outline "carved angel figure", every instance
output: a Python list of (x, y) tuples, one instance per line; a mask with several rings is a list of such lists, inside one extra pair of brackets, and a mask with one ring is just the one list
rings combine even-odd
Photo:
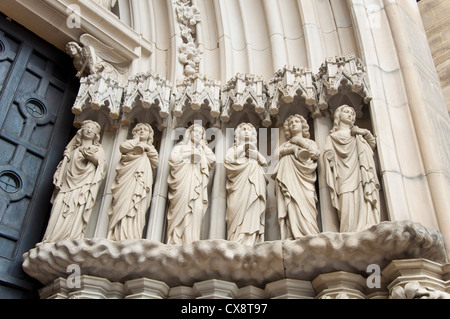
[(80, 37), (80, 41), (83, 46), (82, 48), (77, 42), (71, 41), (66, 44), (66, 53), (73, 58), (73, 63), (77, 71), (76, 77), (80, 78), (93, 74), (103, 74), (117, 79), (121, 76), (118, 69), (126, 60), (114, 51), (115, 50), (93, 37), (87, 34), (85, 34)]
[(105, 155), (102, 147), (100, 143), (100, 134), (101, 128), (99, 124), (93, 121), (88, 120), (83, 122), (76, 135), (67, 146), (64, 153), (64, 158), (59, 164), (53, 178), (55, 189), (52, 199), (53, 205), (48, 226), (42, 242), (55, 242), (67, 239), (79, 239), (84, 238), (85, 230), (91, 214), (97, 195), (99, 187), (104, 177), (106, 165)]
[(297, 239), (303, 236), (319, 233), (317, 218), (318, 212), (316, 208), (317, 198), (315, 188), (317, 161), (319, 155), (319, 151), (315, 142), (310, 139), (309, 126), (306, 121), (302, 116), (297, 114), (287, 118), (284, 124), (284, 131), (287, 142), (283, 143), (279, 149), (279, 161), (275, 177), (278, 214), (278, 219), (280, 227), (281, 239)]
[(130, 239), (141, 239), (143, 230), (145, 225), (145, 217), (151, 201), (153, 178), (153, 173), (158, 165), (159, 157), (158, 153), (152, 144), (154, 133), (152, 128), (149, 124), (143, 123), (138, 123), (132, 131), (133, 138), (122, 143), (120, 149), (122, 156), (120, 161), (116, 168), (116, 178), (112, 187), (112, 192), (113, 196), (112, 207), (109, 213), (109, 218), (108, 239), (116, 241)]
[(234, 146), (227, 151), (224, 165), (227, 173), (227, 180), (226, 184), (227, 192), (227, 211), (226, 215), (228, 240), (238, 242), (242, 244), (253, 245), (264, 241), (265, 223), (266, 195), (266, 186), (267, 182), (264, 169), (267, 167), (267, 162), (263, 155), (257, 150), (257, 132), (253, 125), (249, 123), (242, 123), (236, 129)]
[(194, 124), (187, 129), (185, 134), (183, 140), (174, 147), (169, 158), (169, 163), (171, 170), (168, 180), (169, 190), (169, 199), (170, 203), (167, 217), (168, 221), (167, 236), (167, 244), (182, 244), (191, 243), (201, 239), (201, 230), (203, 218), (208, 206), (208, 194), (207, 189), (210, 171), (217, 159), (211, 149), (207, 146), (205, 129), (198, 124)]
[(327, 138), (323, 156), (327, 183), (329, 187), (333, 206), (337, 209), (340, 220), (340, 232), (347, 232), (361, 231), (380, 222), (379, 199), (379, 186), (373, 155), (373, 150), (376, 145), (375, 139), (369, 130), (360, 128), (354, 125), (356, 118), (355, 110), (347, 105), (343, 105), (335, 110), (333, 128)]

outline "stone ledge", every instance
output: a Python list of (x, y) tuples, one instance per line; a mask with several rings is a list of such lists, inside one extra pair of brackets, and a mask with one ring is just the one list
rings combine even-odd
[(383, 268), (393, 260), (422, 258), (441, 263), (447, 262), (443, 239), (439, 232), (415, 222), (384, 222), (359, 233), (336, 233), (326, 232), (291, 241), (269, 241), (251, 247), (224, 240), (205, 240), (186, 245), (169, 245), (145, 239), (116, 242), (105, 239), (95, 239), (68, 240), (55, 243), (40, 244), (23, 255), (23, 270), (46, 286), (58, 278), (66, 278), (73, 273), (67, 271), (67, 265), (76, 264), (81, 268), (81, 274), (105, 278), (113, 282), (123, 282), (144, 277), (164, 282), (170, 287), (181, 286), (192, 286), (197, 282), (213, 279), (235, 282), (238, 287), (250, 285), (263, 288), (267, 283), (286, 278), (304, 280), (313, 280), (319, 274), (338, 271), (344, 271), (366, 275), (367, 265), (376, 264)]

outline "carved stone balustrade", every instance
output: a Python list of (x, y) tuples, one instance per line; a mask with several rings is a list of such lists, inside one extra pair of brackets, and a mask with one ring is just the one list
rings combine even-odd
[(125, 85), (121, 81), (103, 74), (100, 73), (87, 76), (80, 79), (80, 86), (78, 94), (71, 111), (76, 115), (75, 122), (75, 126), (87, 118), (80, 116), (84, 111), (89, 108), (93, 110), (100, 110), (104, 108), (108, 110), (111, 122), (118, 120), (120, 116), (121, 106)]
[(129, 124), (131, 120), (130, 117), (134, 110), (141, 108), (145, 109), (153, 109), (157, 110), (160, 118), (163, 119), (168, 118), (170, 114), (170, 108), (172, 83), (154, 72), (139, 73), (129, 78), (122, 109), (124, 115), (122, 121), (125, 124)]

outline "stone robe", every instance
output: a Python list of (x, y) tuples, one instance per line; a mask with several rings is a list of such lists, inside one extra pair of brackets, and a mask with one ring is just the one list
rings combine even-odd
[(95, 154), (98, 162), (97, 165), (86, 159), (81, 152), (82, 147), (78, 147), (72, 150), (66, 149), (63, 160), (60, 163), (54, 175), (54, 183), (56, 188), (51, 201), (53, 205), (47, 229), (44, 235), (43, 242), (55, 242), (68, 239), (79, 239), (84, 238), (85, 230), (91, 214), (97, 196), (98, 190), (105, 174), (106, 161), (104, 152), (102, 146), (89, 145), (90, 152)]
[(112, 187), (113, 199), (112, 209), (110, 212), (110, 218), (108, 234), (108, 239), (114, 240), (141, 239), (143, 230), (145, 225), (145, 217), (151, 201), (153, 180), (153, 170), (158, 166), (158, 154), (155, 148), (150, 144), (151, 152), (146, 152), (140, 147), (136, 147), (140, 142), (138, 138), (133, 140), (128, 140), (121, 144), (120, 150), (123, 155), (116, 169), (116, 180)]
[[(276, 183), (278, 218), (280, 226), (281, 239), (297, 239), (307, 235), (319, 233), (317, 218), (318, 212), (316, 208), (317, 197), (315, 189), (316, 174), (317, 162), (309, 158), (306, 160), (300, 160), (293, 154), (288, 154), (280, 158), (275, 179)], [(308, 148), (318, 156), (318, 152), (317, 147), (313, 141), (308, 140)], [(288, 141), (281, 145), (280, 149), (294, 146), (300, 148)]]
[(241, 158), (237, 158), (237, 148), (242, 146), (234, 147), (228, 150), (224, 164), (227, 174), (227, 180), (226, 184), (227, 192), (227, 210), (226, 215), (228, 240), (238, 242), (242, 244), (253, 245), (264, 241), (266, 198), (266, 186), (267, 182), (263, 168), (256, 159)]
[(191, 142), (185, 144), (179, 144), (175, 146), (169, 158), (169, 163), (171, 170), (168, 178), (169, 192), (168, 196), (170, 203), (167, 216), (168, 223), (167, 240), (167, 244), (182, 244), (191, 243), (201, 239), (201, 231), (203, 219), (208, 207), (208, 193), (207, 189), (209, 180), (210, 170), (215, 162), (215, 155), (206, 145), (201, 151), (201, 155), (197, 163), (192, 163), (190, 158), (183, 159), (182, 155), (184, 151), (191, 151), (193, 146)]
[[(340, 220), (340, 232), (352, 232), (364, 230), (380, 222), (379, 203), (379, 184), (373, 157), (373, 152), (367, 141), (360, 135), (352, 136), (349, 131), (339, 130), (328, 136), (326, 142), (324, 150), (326, 177), (327, 183), (329, 187), (333, 206), (337, 209)], [(330, 164), (329, 157), (334, 157), (334, 168)], [(371, 143), (375, 143), (374, 138), (371, 136)]]

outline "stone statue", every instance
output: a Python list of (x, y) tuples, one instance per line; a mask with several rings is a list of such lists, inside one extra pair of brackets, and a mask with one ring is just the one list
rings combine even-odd
[(100, 143), (100, 134), (101, 128), (99, 124), (93, 121), (85, 120), (82, 124), (76, 135), (67, 146), (64, 153), (64, 158), (59, 164), (53, 178), (55, 189), (52, 199), (53, 205), (48, 226), (42, 242), (55, 242), (67, 239), (79, 239), (84, 238), (85, 230), (91, 214), (97, 195), (99, 187), (104, 177), (106, 169), (106, 163), (104, 151)]
[(117, 175), (111, 190), (113, 195), (112, 207), (109, 213), (110, 221), (109, 220), (108, 239), (113, 240), (141, 239), (143, 230), (145, 225), (145, 219), (146, 213), (150, 205), (152, 195), (153, 173), (158, 165), (159, 159), (158, 153), (152, 144), (154, 132), (150, 124), (138, 123), (132, 131), (133, 138), (124, 142), (120, 145), (121, 159), (116, 169)]
[(319, 155), (319, 151), (315, 142), (310, 139), (309, 126), (306, 121), (302, 116), (297, 114), (288, 117), (284, 123), (284, 132), (287, 141), (281, 145), (278, 152), (280, 158), (275, 176), (278, 214), (281, 235), (281, 239), (297, 239), (303, 236), (319, 233), (317, 218), (318, 212), (316, 208), (317, 197), (315, 188), (317, 161)]
[(369, 130), (360, 128), (355, 125), (356, 114), (354, 109), (347, 105), (343, 105), (335, 110), (333, 128), (327, 138), (323, 156), (327, 183), (329, 187), (333, 206), (337, 209), (340, 220), (340, 232), (352, 232), (364, 230), (380, 222), (379, 201), (379, 186), (373, 155), (373, 150), (376, 144), (375, 139)]
[(257, 132), (253, 125), (249, 123), (242, 123), (236, 129), (234, 146), (227, 151), (224, 165), (227, 173), (227, 180), (226, 184), (227, 192), (227, 211), (226, 215), (228, 240), (238, 242), (242, 244), (253, 245), (264, 241), (266, 198), (266, 186), (267, 182), (264, 169), (267, 167), (267, 162), (263, 155), (258, 152), (257, 145)]
[(205, 129), (197, 123), (188, 128), (184, 136), (183, 140), (174, 147), (169, 158), (169, 164), (171, 169), (168, 180), (169, 190), (169, 199), (170, 203), (167, 216), (168, 221), (167, 240), (167, 244), (182, 244), (191, 243), (200, 239), (203, 218), (208, 206), (208, 194), (207, 189), (210, 171), (216, 160), (215, 156), (211, 149), (207, 146)]
[(66, 44), (66, 53), (73, 58), (73, 62), (74, 66), (78, 72), (77, 72), (76, 76), (80, 78), (95, 74), (102, 74), (117, 79), (123, 79), (123, 77), (118, 70), (124, 71), (122, 69), (127, 60), (120, 55), (115, 49), (108, 46), (94, 37), (88, 34), (84, 34), (80, 37), (81, 47), (77, 42), (71, 41)]

